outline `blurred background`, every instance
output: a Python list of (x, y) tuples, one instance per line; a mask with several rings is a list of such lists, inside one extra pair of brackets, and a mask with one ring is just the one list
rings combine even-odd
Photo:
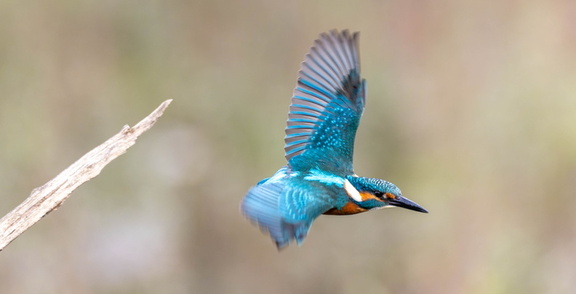
[[(576, 2), (564, 0), (534, 1), (394, 1), (300, 1), (151, 0), (11, 1), (0, 1), (0, 216), (7, 213), (28, 196), (31, 190), (51, 179), (86, 152), (118, 132), (124, 124), (134, 125), (167, 98), (175, 99), (164, 115), (127, 153), (107, 166), (101, 175), (80, 187), (64, 205), (50, 214), (0, 252), (0, 293), (576, 293)], [(242, 217), (238, 204), (250, 186), (284, 166), (283, 143), (285, 121), (300, 62), (318, 34), (334, 28), (361, 31), (360, 46), (363, 76), (368, 80), (368, 103), (356, 140), (355, 167), (357, 174), (391, 180), (410, 198), (430, 210), (428, 216), (397, 208), (346, 217), (320, 216), (303, 245), (278, 252), (270, 239)]]

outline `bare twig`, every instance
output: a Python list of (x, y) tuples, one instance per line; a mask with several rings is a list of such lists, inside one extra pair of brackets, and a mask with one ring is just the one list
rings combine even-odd
[(60, 206), (70, 195), (75, 189), (85, 182), (97, 176), (106, 165), (125, 152), (134, 144), (140, 135), (152, 127), (168, 106), (172, 100), (166, 100), (159, 107), (133, 127), (125, 126), (120, 132), (86, 154), (47, 183), (33, 190), (27, 199), (0, 220), (0, 250), (4, 249), (8, 244), (47, 214)]

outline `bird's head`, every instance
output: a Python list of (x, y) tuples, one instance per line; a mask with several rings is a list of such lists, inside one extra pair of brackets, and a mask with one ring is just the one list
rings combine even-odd
[(404, 197), (398, 187), (391, 183), (380, 179), (350, 176), (349, 176), (344, 187), (347, 193), (359, 207), (368, 210), (389, 207), (399, 207), (425, 213), (429, 212), (428, 211), (416, 203)]

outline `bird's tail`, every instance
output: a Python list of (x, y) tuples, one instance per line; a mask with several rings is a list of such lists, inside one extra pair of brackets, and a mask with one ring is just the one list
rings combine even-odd
[(283, 185), (279, 183), (263, 183), (250, 189), (242, 202), (241, 209), (244, 215), (253, 222), (257, 223), (261, 230), (269, 234), (274, 241), (279, 249), (286, 247), (293, 238), (300, 245), (306, 236), (312, 222), (301, 221), (294, 223), (285, 221), (279, 208), (279, 200), (283, 191)]

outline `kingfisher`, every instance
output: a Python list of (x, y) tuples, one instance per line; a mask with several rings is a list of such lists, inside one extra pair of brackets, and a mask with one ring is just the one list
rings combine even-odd
[(297, 85), (293, 92), (285, 133), (285, 157), (288, 163), (276, 172), (273, 176), (260, 181), (248, 191), (241, 204), (242, 213), (271, 237), (279, 249), (287, 247), (294, 239), (299, 246), (303, 242), (313, 221), (322, 214), (331, 215), (349, 215), (387, 207), (399, 207), (427, 214), (427, 210), (402, 195), (401, 190), (395, 185), (385, 180), (357, 176), (353, 169), (353, 151), (356, 132), (365, 106), (366, 92), (366, 81), (361, 78), (358, 46), (359, 32), (354, 32), (333, 30), (320, 35), (306, 55), (299, 72)]

